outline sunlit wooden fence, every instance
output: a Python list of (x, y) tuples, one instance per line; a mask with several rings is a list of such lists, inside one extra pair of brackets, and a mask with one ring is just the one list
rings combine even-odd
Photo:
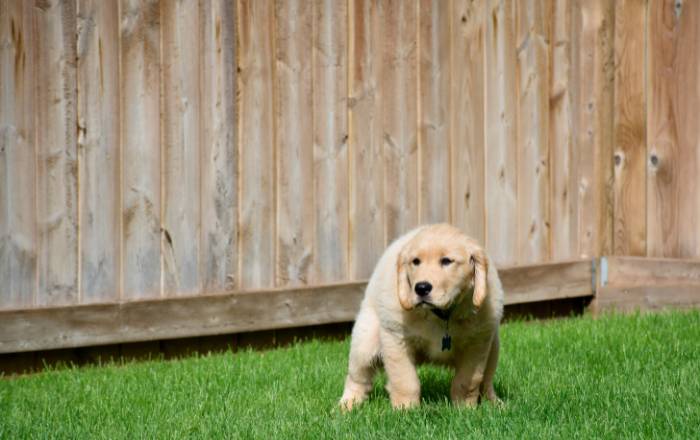
[(700, 139), (696, 119), (700, 106), (700, 4), (694, 1), (650, 0), (436, 0), (432, 1), (306, 0), (55, 1), (5, 0), (0, 2), (0, 309), (17, 310), (190, 297), (245, 291), (294, 289), (365, 280), (386, 244), (420, 223), (450, 221), (484, 243), (498, 265), (521, 266), (618, 255), (700, 258)]

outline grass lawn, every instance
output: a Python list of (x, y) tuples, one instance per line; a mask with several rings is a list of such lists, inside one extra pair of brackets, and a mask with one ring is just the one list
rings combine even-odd
[(496, 390), (506, 403), (502, 408), (486, 404), (475, 409), (455, 408), (448, 403), (450, 372), (437, 366), (420, 368), (424, 399), (419, 409), (399, 412), (391, 410), (382, 375), (369, 401), (348, 415), (334, 409), (342, 390), (349, 343), (313, 341), (267, 352), (238, 352), (174, 361), (160, 361), (60, 370), (0, 382), (0, 438), (56, 437), (77, 438), (174, 438), (191, 437), (214, 438), (456, 438), (460, 437), (513, 438), (698, 438), (700, 431), (700, 311), (637, 316), (610, 316), (595, 320), (588, 317), (542, 322), (517, 322), (503, 325), (501, 359), (496, 376)]

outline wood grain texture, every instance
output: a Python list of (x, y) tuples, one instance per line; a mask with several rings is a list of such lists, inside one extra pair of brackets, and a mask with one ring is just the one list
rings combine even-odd
[(549, 110), (550, 202), (550, 242), (551, 260), (556, 261), (574, 258), (577, 253), (577, 173), (577, 164), (574, 158), (574, 140), (572, 103), (575, 85), (572, 79), (572, 54), (576, 36), (572, 35), (572, 0), (551, 1), (551, 11), (550, 20), (551, 38), (549, 47), (550, 67), (549, 90)]
[(120, 290), (120, 227), (120, 137), (119, 124), (120, 104), (119, 71), (113, 67), (119, 65), (119, 18), (118, 3), (93, 0), (79, 0), (78, 5), (77, 33), (78, 103), (78, 144), (80, 211), (81, 303), (116, 301)]
[(451, 189), (452, 223), (483, 244), (485, 240), (485, 180), (484, 97), (485, 79), (484, 75), (486, 24), (485, 13), (485, 3), (481, 1), (454, 0), (451, 18), (451, 50), (452, 82), (450, 93), (452, 101), (450, 125), (452, 145), (450, 174), (451, 178)]
[(58, 308), (49, 308), (20, 311), (0, 311), (0, 353), (16, 352), (107, 344), (118, 342), (134, 342), (242, 332), (351, 321), (357, 313), (364, 291), (365, 283), (346, 283), (310, 288), (260, 290), (224, 295), (170, 298), (157, 300), (133, 301), (120, 304), (98, 304)]
[(238, 262), (238, 228), (237, 217), (239, 196), (238, 190), (237, 107), (236, 85), (237, 81), (236, 62), (236, 4), (225, 0), (207, 0), (200, 3), (201, 59), (200, 72), (201, 89), (200, 132), (201, 140), (200, 173), (201, 183), (200, 204), (200, 226), (201, 230), (200, 265), (202, 291), (206, 292), (236, 289), (239, 283)]
[(614, 71), (613, 33), (614, 25), (614, 3), (606, 0), (583, 1), (577, 0), (574, 4), (574, 32), (578, 36), (574, 59), (576, 97), (573, 108), (576, 134), (575, 147), (578, 178), (578, 253), (581, 258), (610, 254), (612, 250), (613, 214), (613, 187), (612, 150)]
[(313, 189), (313, 110), (312, 74), (313, 4), (305, 0), (280, 0), (275, 2), (275, 83), (276, 101), (275, 118), (277, 170), (277, 223), (276, 286), (308, 284), (312, 280), (310, 267), (314, 260), (313, 250), (314, 196)]
[(78, 166), (76, 132), (77, 121), (76, 76), (76, 3), (69, 1), (38, 2), (34, 4), (36, 89), (35, 114), (35, 135), (37, 150), (37, 158), (38, 284), (36, 305), (75, 304), (79, 299), (78, 224)]
[(348, 275), (348, 113), (347, 107), (348, 67), (347, 45), (348, 31), (347, 3), (330, 0), (315, 0), (313, 6), (313, 136), (315, 228), (313, 278), (318, 282), (344, 281)]
[(418, 182), (418, 152), (417, 111), (418, 99), (416, 95), (418, 45), (417, 40), (418, 12), (417, 3), (403, 0), (385, 2), (385, 19), (383, 27), (386, 38), (382, 47), (382, 71), (381, 86), (383, 94), (382, 106), (383, 148), (385, 180), (384, 185), (385, 205), (386, 239), (387, 243), (418, 225), (419, 221), (418, 205), (419, 201)]
[(647, 0), (626, 0), (617, 3), (615, 14), (615, 82), (613, 158), (614, 174), (614, 254), (625, 255), (646, 255), (646, 163), (646, 136), (645, 49)]
[(700, 287), (700, 261), (688, 259), (678, 259), (612, 256), (607, 258), (608, 278), (604, 286), (613, 287), (642, 286), (653, 285), (667, 285), (671, 284), (680, 285), (696, 284)]
[(418, 87), (419, 111), (418, 115), (419, 187), (419, 210), (421, 223), (450, 222), (450, 175), (449, 173), (451, 140), (450, 135), (451, 82), (450, 47), (450, 10), (451, 2), (436, 0), (419, 0)]
[(123, 0), (120, 5), (121, 21), (120, 43), (121, 109), (122, 175), (122, 194), (123, 298), (135, 299), (161, 296), (161, 181), (160, 92), (161, 88), (160, 73), (160, 16), (159, 3), (155, 1), (142, 2), (131, 0)]
[(648, 230), (648, 255), (670, 257), (698, 257), (700, 253), (700, 234), (697, 227), (700, 217), (700, 196), (698, 175), (700, 171), (700, 145), (698, 141), (696, 120), (700, 101), (700, 3), (691, 1), (681, 2), (654, 0), (649, 5), (647, 88), (648, 98), (647, 126), (648, 138), (647, 224)]
[(612, 312), (619, 313), (656, 312), (671, 309), (687, 309), (700, 307), (700, 285), (656, 285), (658, 286), (614, 287), (606, 287), (599, 289), (591, 306), (592, 312), (596, 315)]
[(162, 51), (161, 80), (163, 85), (162, 100), (162, 167), (161, 174), (162, 194), (161, 247), (164, 295), (170, 296), (197, 293), (200, 288), (199, 262), (200, 250), (200, 119), (200, 67), (196, 61), (201, 50), (199, 42), (200, 30), (198, 3), (191, 1), (163, 1), (161, 5), (161, 45)]
[(238, 27), (237, 38), (238, 74), (239, 122), (239, 212), (239, 268), (241, 287), (248, 288), (271, 287), (275, 280), (275, 192), (274, 111), (274, 31), (275, 27), (274, 6), (272, 0), (239, 0), (237, 13)]
[(548, 86), (549, 82), (550, 4), (548, 0), (529, 0), (516, 3), (516, 37), (517, 51), (516, 74), (517, 106), (517, 142), (518, 156), (517, 171), (518, 263), (525, 264), (547, 261), (549, 257), (550, 236), (549, 203), (549, 99)]
[(33, 5), (23, 0), (0, 1), (0, 287), (0, 308), (23, 308), (32, 306), (36, 292), (37, 255), (36, 206), (36, 159), (34, 123), (35, 87), (34, 41), (33, 18)]
[(486, 149), (485, 162), (486, 246), (490, 256), (499, 264), (514, 264), (517, 260), (517, 168), (516, 131), (516, 68), (515, 18), (513, 3), (494, 0), (490, 0), (486, 9), (485, 72), (486, 83), (485, 94), (485, 141)]
[(385, 3), (368, 0), (351, 0), (349, 4), (349, 88), (349, 167), (350, 171), (349, 206), (350, 225), (349, 242), (349, 279), (354, 280), (368, 278), (385, 246), (384, 225), (383, 169), (382, 152), (383, 138), (381, 107), (382, 93), (380, 86), (382, 33), (380, 25), (383, 21)]
[(504, 289), (506, 305), (578, 297), (590, 296), (594, 294), (592, 278), (593, 274), (592, 260), (585, 259), (562, 262), (499, 268), (499, 275)]
[[(166, 339), (232, 333), (351, 321), (356, 316), (366, 285), (365, 281), (309, 287), (274, 289), (212, 295), (133, 301), (117, 304), (97, 304), (58, 308), (47, 308), (32, 310), (0, 311), (0, 353), (15, 352)], [(588, 296), (592, 295), (591, 260), (498, 269), (506, 293), (505, 304)]]

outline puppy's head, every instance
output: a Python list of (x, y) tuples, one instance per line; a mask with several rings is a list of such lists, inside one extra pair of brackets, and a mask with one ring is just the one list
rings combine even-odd
[(446, 224), (430, 225), (422, 230), (404, 246), (399, 255), (397, 263), (398, 289), (398, 297), (401, 305), (406, 311), (421, 305), (447, 310), (460, 299), (461, 295), (473, 290), (473, 306), (479, 308), (483, 302), (487, 292), (486, 277), (488, 262), (484, 250), (472, 239), (468, 237), (456, 228)]

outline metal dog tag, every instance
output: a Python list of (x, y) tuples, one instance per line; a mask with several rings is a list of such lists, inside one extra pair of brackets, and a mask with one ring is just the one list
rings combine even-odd
[(442, 339), (442, 351), (449, 351), (451, 348), (451, 337), (449, 334), (445, 334)]

